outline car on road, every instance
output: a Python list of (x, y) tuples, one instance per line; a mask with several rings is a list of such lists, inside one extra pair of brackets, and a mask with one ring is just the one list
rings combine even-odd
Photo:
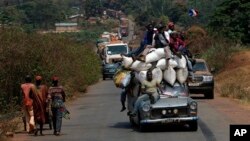
[(177, 124), (188, 125), (190, 130), (192, 131), (196, 131), (198, 127), (197, 121), (198, 119), (197, 113), (198, 109), (198, 105), (196, 101), (189, 97), (188, 90), (187, 86), (181, 85), (179, 83), (175, 83), (174, 86), (165, 85), (163, 88), (163, 92), (161, 92), (160, 97), (160, 98), (156, 103), (152, 104), (151, 104), (149, 100), (147, 101), (142, 101), (138, 110), (137, 116), (133, 117), (130, 116), (130, 121), (132, 125), (139, 125), (140, 130), (142, 131), (148, 127), (146, 126), (158, 124), (162, 125)]
[(103, 63), (102, 70), (103, 80), (105, 80), (107, 78), (111, 78), (112, 79), (117, 70), (120, 66), (120, 63), (113, 63), (109, 64), (105, 63), (104, 65)]
[(190, 93), (195, 94), (204, 94), (205, 98), (212, 99), (214, 98), (214, 78), (211, 72), (212, 72), (209, 68), (205, 60), (203, 59), (195, 59), (196, 62), (193, 67), (194, 75), (194, 77), (189, 79), (191, 81), (188, 81), (188, 85)]

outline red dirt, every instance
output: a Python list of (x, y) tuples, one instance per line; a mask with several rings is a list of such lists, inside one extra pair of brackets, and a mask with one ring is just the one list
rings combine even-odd
[(230, 63), (226, 65), (222, 72), (215, 77), (215, 99), (213, 100), (207, 101), (211, 106), (215, 108), (220, 112), (224, 113), (226, 115), (231, 119), (233, 123), (238, 124), (250, 124), (250, 103), (243, 103), (240, 101), (236, 99), (228, 98), (221, 97), (219, 93), (219, 88), (221, 84), (221, 83), (225, 83), (228, 81), (236, 79), (233, 77), (239, 77), (238, 73), (240, 72), (244, 72), (244, 80), (241, 80), (242, 85), (247, 89), (249, 93), (247, 94), (250, 94), (250, 65), (250, 51), (242, 51), (233, 55), (231, 61), (230, 59)]

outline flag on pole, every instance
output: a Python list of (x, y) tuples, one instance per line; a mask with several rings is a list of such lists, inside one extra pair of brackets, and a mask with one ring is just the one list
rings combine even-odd
[(188, 16), (196, 17), (198, 15), (198, 11), (195, 9), (190, 9), (188, 13), (190, 15)]

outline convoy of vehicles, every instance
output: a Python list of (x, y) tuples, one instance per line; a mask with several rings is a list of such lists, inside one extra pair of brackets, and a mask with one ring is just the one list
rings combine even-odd
[(127, 43), (124, 43), (121, 39), (120, 41), (117, 33), (114, 33), (104, 32), (101, 36), (99, 40), (97, 40), (97, 52), (100, 57), (102, 61), (102, 68), (103, 80), (105, 80), (107, 78), (112, 78), (116, 71), (119, 66), (120, 62), (122, 61), (122, 57), (121, 54), (123, 53), (127, 54), (129, 52), (129, 48)]
[[(158, 101), (154, 104), (150, 102), (150, 100), (141, 102), (139, 107), (138, 112), (135, 117), (129, 116), (130, 121), (132, 125), (138, 125), (142, 131), (150, 125), (155, 124), (165, 125), (174, 124), (188, 125), (189, 129), (192, 131), (197, 131), (198, 127), (198, 122), (197, 124), (198, 116), (197, 114), (198, 110), (198, 104), (195, 100), (190, 97), (189, 93), (204, 93), (205, 97), (210, 99), (214, 99), (214, 83), (213, 76), (210, 71), (204, 59), (196, 59), (196, 64), (193, 66), (194, 76), (191, 80), (183, 84), (177, 82), (172, 86), (166, 84), (162, 84), (163, 91), (159, 91), (160, 97)], [(127, 54), (129, 50), (128, 44), (123, 42), (120, 38), (128, 36), (128, 19), (121, 17), (120, 20), (120, 24), (119, 29), (117, 34), (105, 32), (101, 35), (100, 43), (97, 43), (98, 48), (98, 52), (103, 62), (102, 66), (103, 81), (107, 78), (112, 78), (120, 67), (123, 60), (121, 54)], [(135, 103), (128, 102), (128, 107), (133, 107)]]

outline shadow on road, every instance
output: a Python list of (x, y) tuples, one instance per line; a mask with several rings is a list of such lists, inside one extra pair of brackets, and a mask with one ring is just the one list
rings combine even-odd
[[(187, 127), (189, 126), (181, 125), (174, 125), (170, 124), (168, 125), (153, 125), (149, 126), (142, 131), (144, 132), (148, 132), (148, 133), (152, 132), (150, 133), (155, 132), (193, 132)], [(139, 132), (142, 132), (139, 128), (135, 127), (134, 128), (135, 130)]]
[(119, 128), (128, 129), (132, 129), (132, 127), (130, 123), (128, 122), (119, 122), (117, 123), (112, 126), (109, 127), (114, 128)]
[[(147, 126), (143, 132), (190, 132), (190, 131), (189, 127), (185, 125), (180, 125), (170, 124), (168, 125), (151, 125)], [(142, 132), (139, 127), (140, 126), (133, 126), (128, 122), (119, 122), (114, 125), (109, 127), (114, 128), (130, 129), (134, 129), (133, 130), (138, 132)]]

